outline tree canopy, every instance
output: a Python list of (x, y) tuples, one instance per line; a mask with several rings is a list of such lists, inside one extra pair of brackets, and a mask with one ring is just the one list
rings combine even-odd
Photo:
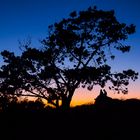
[(130, 51), (131, 46), (125, 45), (125, 40), (127, 40), (129, 35), (133, 34), (135, 31), (135, 27), (133, 24), (127, 25), (124, 23), (120, 23), (116, 18), (113, 11), (107, 11), (99, 10), (95, 7), (91, 7), (86, 10), (78, 12), (75, 11), (70, 14), (68, 18), (64, 19), (59, 22), (49, 26), (48, 31), (47, 37), (40, 42), (44, 46), (40, 49), (31, 47), (28, 45), (24, 45), (25, 49), (21, 55), (17, 56), (12, 52), (6, 50), (0, 53), (4, 60), (4, 65), (1, 66), (0, 73), (0, 92), (1, 94), (21, 96), (30, 96), (42, 98), (46, 99), (48, 102), (57, 107), (61, 107), (68, 108), (70, 104), (72, 98), (76, 89), (80, 87), (86, 88), (91, 91), (95, 85), (99, 85), (103, 88), (109, 80), (112, 84), (109, 88), (125, 94), (129, 90), (125, 87), (129, 84), (129, 80), (135, 81), (139, 74), (132, 70), (131, 69), (116, 73), (111, 72), (111, 67), (107, 64), (110, 59), (114, 60), (115, 56), (112, 52), (114, 48), (115, 49), (123, 53)]

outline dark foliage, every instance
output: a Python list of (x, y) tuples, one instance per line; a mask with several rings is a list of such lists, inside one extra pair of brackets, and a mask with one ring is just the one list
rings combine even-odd
[(13, 53), (6, 51), (0, 52), (4, 60), (4, 64), (0, 70), (0, 93), (7, 96), (12, 94), (18, 96), (32, 96), (46, 99), (48, 102), (57, 107), (69, 108), (71, 100), (74, 94), (75, 90), (81, 86), (84, 88), (86, 87), (88, 90), (92, 90), (94, 85), (99, 85), (103, 88), (109, 80), (113, 85), (109, 88), (120, 92), (121, 90), (124, 94), (128, 92), (128, 89), (124, 87), (129, 84), (129, 79), (134, 81), (137, 79), (138, 73), (130, 69), (119, 73), (111, 73), (111, 67), (107, 64), (107, 60), (116, 58), (115, 57), (111, 50), (116, 49), (124, 53), (129, 51), (131, 47), (124, 44), (124, 42), (129, 36), (135, 32), (135, 27), (133, 24), (127, 25), (124, 23), (120, 23), (116, 18), (113, 11), (107, 11), (99, 10), (95, 7), (91, 7), (85, 11), (78, 12), (72, 12), (68, 18), (64, 19), (59, 22), (49, 26), (48, 36), (44, 39), (41, 42), (44, 48), (40, 50), (35, 48), (32, 48), (27, 44), (21, 56), (17, 56)]
[(5, 97), (1, 96), (0, 99), (0, 112), (29, 112), (44, 111), (42, 110), (47, 109), (47, 107), (43, 101), (39, 98), (35, 100), (28, 100), (26, 99), (22, 100), (15, 97), (16, 98), (11, 97), (11, 99), (8, 95), (8, 97), (4, 96)]

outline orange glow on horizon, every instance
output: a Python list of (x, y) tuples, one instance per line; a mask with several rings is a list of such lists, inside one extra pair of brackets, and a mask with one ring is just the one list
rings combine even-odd
[[(75, 106), (85, 104), (94, 104), (94, 101), (96, 100), (94, 100), (99, 94), (101, 88), (98, 86), (96, 87), (91, 91), (89, 91), (86, 89), (80, 88), (76, 90), (74, 95), (72, 99), (71, 106)], [(128, 87), (128, 94), (123, 95), (125, 94), (122, 93), (118, 94), (119, 93), (115, 93), (107, 88), (105, 88), (108, 94), (107, 95), (112, 98), (124, 99), (135, 98), (140, 99), (140, 91), (139, 93), (140, 89), (139, 82), (132, 82)]]
[[(86, 89), (80, 88), (76, 90), (73, 96), (71, 103), (71, 107), (72, 107), (85, 104), (94, 104), (95, 99), (99, 94), (101, 88), (99, 86), (95, 86), (93, 90), (90, 91)], [(129, 94), (125, 94), (125, 95), (121, 93), (119, 94), (115, 93), (107, 88), (105, 88), (108, 94), (107, 95), (112, 98), (125, 99), (131, 98), (135, 98), (140, 99), (140, 92), (139, 94), (140, 89), (139, 82), (132, 82), (128, 87), (129, 92), (127, 93)], [(47, 102), (44, 98), (43, 102), (47, 105)], [(32, 98), (28, 97), (32, 100), (35, 98)]]

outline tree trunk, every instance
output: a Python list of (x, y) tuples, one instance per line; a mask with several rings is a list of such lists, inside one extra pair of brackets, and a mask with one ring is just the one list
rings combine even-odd
[(62, 100), (62, 106), (61, 104), (62, 109), (66, 110), (70, 108), (70, 104), (72, 99), (72, 97), (74, 93), (75, 89), (71, 90), (69, 90), (68, 94), (69, 92), (68, 96), (65, 96)]
[(66, 110), (70, 108), (70, 100), (69, 102), (68, 98), (64, 98), (62, 101), (62, 103), (61, 108), (65, 110)]

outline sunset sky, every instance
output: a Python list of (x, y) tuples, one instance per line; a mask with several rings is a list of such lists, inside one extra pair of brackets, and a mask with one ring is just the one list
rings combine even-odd
[[(109, 10), (115, 10), (115, 14), (117, 18), (120, 22), (124, 22), (128, 24), (133, 23), (136, 27), (136, 33), (130, 36), (128, 40), (126, 41), (129, 45), (133, 46), (130, 52), (125, 54), (120, 53), (116, 54), (116, 58), (111, 64), (113, 71), (119, 71), (131, 68), (140, 73), (140, 13), (140, 0), (0, 0), (0, 51), (5, 50), (13, 51), (17, 54), (21, 53), (18, 42), (20, 40), (21, 42), (25, 41), (29, 38), (31, 38), (33, 47), (41, 47), (39, 40), (46, 37), (47, 33), (47, 29), (48, 25), (52, 24), (55, 22), (59, 21), (63, 18), (67, 18), (70, 12), (77, 10), (77, 11), (82, 10), (86, 10), (90, 6), (94, 6), (96, 5), (98, 9)], [(75, 95), (73, 99), (73, 104), (78, 104), (88, 102), (93, 102), (94, 98), (99, 94), (99, 89), (98, 87), (89, 92), (88, 90), (78, 89)], [(113, 91), (108, 91), (110, 96), (116, 98), (140, 98), (140, 78), (135, 83), (131, 82), (129, 87), (129, 92), (127, 96), (122, 94), (118, 95), (113, 93)], [(2, 61), (0, 58), (0, 62), (2, 65)]]

